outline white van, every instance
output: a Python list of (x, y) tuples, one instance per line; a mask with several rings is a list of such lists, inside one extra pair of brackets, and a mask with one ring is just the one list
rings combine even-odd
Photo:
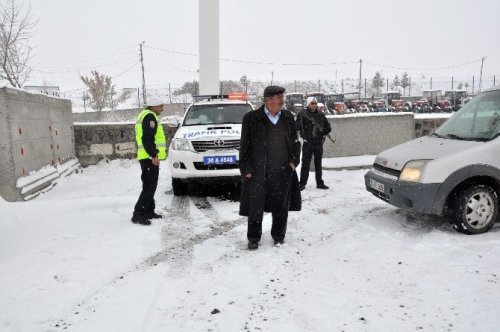
[(193, 182), (206, 183), (239, 183), (241, 179), (238, 162), (241, 133), (241, 125), (244, 115), (253, 109), (252, 105), (247, 101), (245, 93), (221, 96), (196, 96), (198, 100), (191, 104), (186, 111), (184, 117), (171, 142), (168, 153), (168, 161), (172, 179), (173, 194), (179, 196), (188, 194), (189, 183)]
[(500, 190), (500, 85), (479, 94), (450, 118), (433, 134), (407, 142), (384, 151), (377, 156), (372, 168), (365, 176), (366, 189), (383, 200), (395, 206), (427, 214), (444, 215), (450, 216), (452, 225), (455, 230), (467, 234), (477, 234), (487, 232), (497, 220)]

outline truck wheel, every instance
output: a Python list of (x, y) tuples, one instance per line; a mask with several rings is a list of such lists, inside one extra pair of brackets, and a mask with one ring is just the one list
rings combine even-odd
[(493, 188), (487, 185), (476, 184), (463, 189), (457, 192), (454, 196), (451, 203), (452, 209), (452, 227), (457, 231), (466, 234), (478, 234), (486, 232), (493, 226), (496, 220), (498, 212), (498, 198), (497, 194)]
[(188, 192), (188, 184), (184, 182), (177, 178), (172, 178), (172, 184), (173, 192), (175, 196), (185, 196)]

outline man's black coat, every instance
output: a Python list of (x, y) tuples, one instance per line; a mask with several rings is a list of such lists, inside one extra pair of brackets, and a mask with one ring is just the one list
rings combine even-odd
[[(243, 176), (240, 203), (240, 215), (244, 216), (248, 216), (250, 207), (255, 208), (253, 198), (265, 195), (265, 179), (267, 159), (268, 129), (268, 122), (270, 121), (265, 113), (264, 105), (257, 110), (247, 113), (243, 119), (239, 158), (239, 164), (241, 175)], [(301, 147), (294, 121), (292, 113), (283, 109), (279, 121), (284, 121), (286, 132), (287, 146), (289, 161), (296, 165), (300, 163), (300, 153)], [(297, 174), (293, 170), (292, 181), (292, 186), (289, 199), (290, 206), (289, 211), (301, 211), (301, 196)], [(251, 173), (252, 177), (250, 180), (243, 178), (246, 173)], [(271, 208), (266, 206), (263, 211), (271, 212)]]

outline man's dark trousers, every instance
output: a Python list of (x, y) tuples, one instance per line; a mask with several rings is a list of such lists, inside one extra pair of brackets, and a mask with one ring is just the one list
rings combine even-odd
[(286, 234), (289, 205), (289, 194), (291, 189), (292, 177), (292, 171), (287, 169), (277, 173), (271, 173), (266, 175), (265, 184), (265, 194), (258, 198), (262, 200), (256, 204), (263, 208), (253, 209), (253, 211), (248, 218), (248, 226), (247, 237), (249, 241), (260, 242), (262, 231), (262, 223), (264, 206), (267, 206), (271, 207), (272, 217), (272, 223), (271, 236), (276, 241), (282, 242), (284, 239)]
[(141, 178), (143, 184), (142, 191), (136, 204), (134, 210), (134, 215), (146, 216), (154, 211), (155, 207), (154, 195), (157, 188), (159, 173), (159, 166), (154, 166), (151, 159), (143, 159), (139, 161), (141, 166), (142, 173)]
[(313, 143), (308, 141), (304, 141), (303, 145), (302, 156), (302, 164), (300, 178), (300, 185), (306, 185), (308, 180), (309, 174), (309, 169), (312, 157), (314, 154), (315, 175), (317, 187), (324, 184), (322, 177), (322, 164), (323, 146), (323, 142)]

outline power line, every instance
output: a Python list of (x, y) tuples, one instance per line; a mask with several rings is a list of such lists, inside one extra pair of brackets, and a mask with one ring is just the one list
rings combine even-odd
[[(339, 65), (358, 64), (360, 60), (356, 61), (335, 62), (319, 63), (284, 63), (272, 62), (252, 61), (237, 59), (223, 58), (219, 58), (220, 61), (233, 62), (238, 63), (251, 64), (264, 65), (297, 66), (324, 66)], [(387, 68), (403, 70), (441, 70), (457, 68), (480, 62), (482, 58), (463, 63), (449, 66), (441, 67), (417, 68), (419, 67), (402, 67), (379, 64), (367, 61), (362, 61), (368, 64), (380, 67)], [(143, 46), (160, 51), (188, 56), (195, 57), (199, 54), (188, 53), (174, 50), (170, 50), (157, 47), (149, 46)]]
[(142, 61), (139, 60), (130, 67), (125, 70), (122, 72), (112, 77), (112, 79), (114, 79), (124, 74), (132, 69), (138, 64)]
[[(115, 61), (103, 64), (93, 65), (78, 66), (72, 67), (55, 67), (54, 70), (49, 70), (37, 69), (36, 71), (43, 73), (51, 74), (56, 73), (72, 72), (76, 70), (81, 70), (99, 68), (107, 67), (116, 65), (122, 63), (126, 62), (130, 62), (130, 60), (136, 60), (138, 56), (133, 56), (135, 57), (130, 57), (121, 61)], [(62, 70), (57, 70), (57, 68), (62, 68)], [(43, 68), (45, 67), (40, 67)]]
[[(70, 62), (77, 61), (85, 61), (87, 63), (91, 60), (96, 61), (100, 61), (104, 60), (107, 61), (110, 59), (125, 55), (136, 54), (136, 50), (131, 48), (120, 50), (114, 50), (110, 52), (106, 52), (95, 55), (82, 56), (80, 57), (76, 56), (71, 58)], [(61, 63), (68, 63), (68, 61), (64, 62), (65, 61), (56, 61), (53, 63), (47, 63), (46, 66), (51, 67), (60, 67), (57, 65), (61, 65)], [(74, 66), (78, 67), (78, 65), (69, 65)], [(64, 65), (61, 67), (65, 67)]]
[(158, 50), (163, 51), (165, 52), (177, 54), (189, 56), (196, 57), (199, 55), (197, 54), (187, 53), (178, 51), (163, 49), (161, 48), (144, 45), (143, 47)]
[(423, 71), (436, 70), (442, 70), (456, 68), (465, 66), (476, 63), (482, 61), (482, 57), (481, 59), (474, 60), (466, 63), (449, 66), (445, 67), (425, 68), (400, 67), (392, 66), (391, 66), (373, 63), (372, 62), (364, 61), (365, 63), (380, 67), (393, 69), (404, 70), (419, 70)]

